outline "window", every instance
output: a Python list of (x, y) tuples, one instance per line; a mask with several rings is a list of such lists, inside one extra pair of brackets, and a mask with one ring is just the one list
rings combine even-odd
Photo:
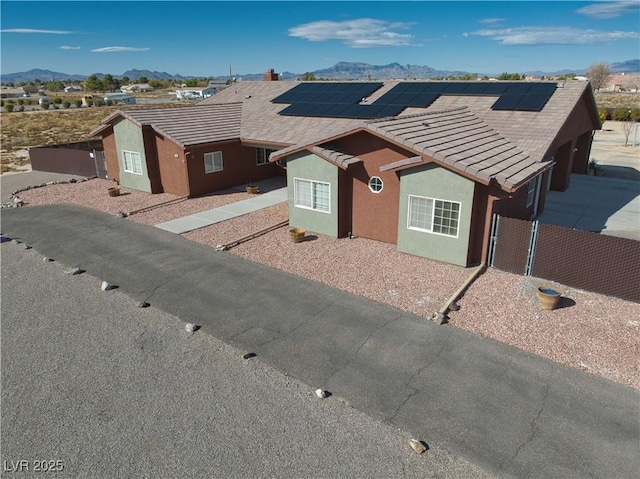
[(205, 169), (205, 173), (211, 173), (221, 171), (223, 170), (223, 161), (222, 152), (216, 151), (217, 152), (207, 153), (204, 156)]
[(322, 182), (294, 178), (294, 206), (329, 213), (330, 211), (330, 184)]
[(123, 154), (124, 170), (126, 172), (142, 175), (143, 174), (140, 153), (136, 152), (129, 151), (123, 150), (122, 153)]
[(460, 207), (460, 203), (456, 202), (410, 195), (409, 196), (408, 228), (421, 231), (455, 237), (458, 237), (458, 231)]
[(275, 149), (271, 149), (258, 147), (256, 149), (256, 165), (263, 165), (268, 163), (270, 154), (276, 151)]
[(527, 208), (531, 206), (533, 204), (534, 200), (535, 190), (536, 192), (537, 181), (538, 177), (534, 178), (528, 182), (527, 187), (527, 195), (526, 206)]
[(368, 183), (369, 188), (373, 193), (377, 193), (381, 192), (383, 188), (383, 183), (382, 181), (379, 177), (375, 176), (371, 177)]

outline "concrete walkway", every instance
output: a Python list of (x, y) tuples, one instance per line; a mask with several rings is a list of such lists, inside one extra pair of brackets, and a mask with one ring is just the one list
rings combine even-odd
[(286, 181), (285, 177), (276, 177), (254, 183), (259, 189), (261, 193), (250, 198), (223, 206), (155, 225), (158, 228), (177, 234), (182, 234), (200, 228), (208, 226), (278, 204), (288, 200)]
[(586, 231), (597, 232), (608, 235), (640, 240), (640, 181), (603, 177), (598, 177), (575, 174), (571, 176), (569, 188), (564, 192), (549, 191), (547, 195), (544, 212), (537, 218), (541, 222)]

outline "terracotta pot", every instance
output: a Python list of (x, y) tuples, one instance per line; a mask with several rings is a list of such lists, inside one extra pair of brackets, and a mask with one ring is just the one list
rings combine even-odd
[(259, 192), (259, 187), (257, 186), (247, 185), (246, 188), (247, 193), (252, 194), (258, 194)]
[(120, 188), (118, 187), (110, 187), (112, 188), (108, 188), (108, 194), (110, 197), (114, 197), (119, 196), (120, 192)]
[(553, 288), (553, 287), (545, 285), (538, 287), (537, 292), (540, 306), (544, 310), (554, 310), (562, 294)]
[(289, 234), (292, 241), (296, 243), (302, 242), (304, 239), (306, 232), (307, 231), (303, 228), (293, 228), (289, 230)]

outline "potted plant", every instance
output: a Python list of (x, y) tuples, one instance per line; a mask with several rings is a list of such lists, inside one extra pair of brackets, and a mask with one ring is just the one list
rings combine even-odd
[(588, 165), (587, 174), (590, 176), (594, 176), (596, 168), (598, 167), (598, 164), (596, 159), (593, 159), (589, 161)]
[(246, 186), (246, 189), (247, 193), (252, 194), (258, 194), (259, 192), (259, 188), (257, 185), (253, 185), (251, 181), (252, 180), (249, 180)]
[(540, 306), (543, 310), (554, 310), (560, 298), (561, 293), (551, 286), (547, 285), (542, 285), (537, 288), (537, 293)]

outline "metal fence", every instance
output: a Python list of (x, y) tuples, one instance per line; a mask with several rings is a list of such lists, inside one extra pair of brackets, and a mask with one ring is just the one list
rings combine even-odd
[(635, 302), (640, 302), (640, 241), (575, 230), (558, 226), (503, 217), (494, 214), (489, 255), (489, 265), (511, 273), (534, 276), (573, 287), (608, 295)]
[(97, 143), (93, 142), (83, 142), (70, 144), (39, 147), (33, 147), (29, 149), (29, 154), (32, 170), (76, 175), (88, 177), (95, 176), (102, 178), (107, 178), (106, 166), (104, 153), (101, 142)]

